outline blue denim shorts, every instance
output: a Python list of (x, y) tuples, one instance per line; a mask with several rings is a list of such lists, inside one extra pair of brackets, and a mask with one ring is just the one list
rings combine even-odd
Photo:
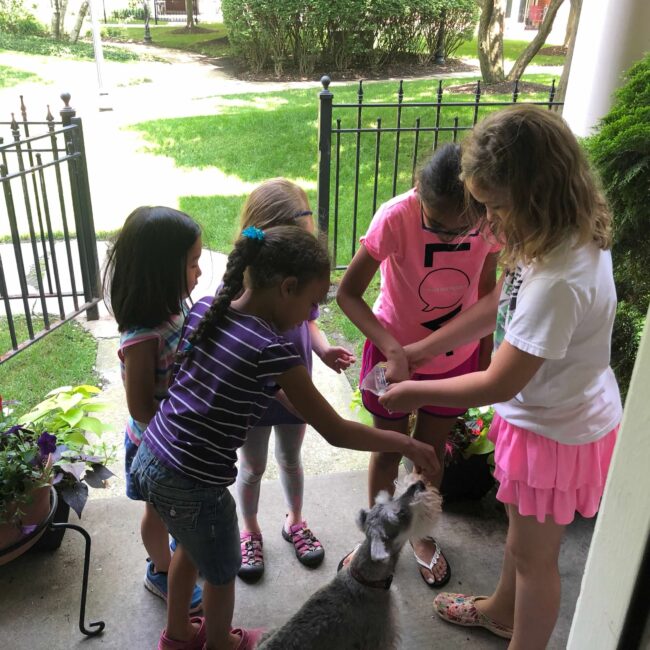
[(124, 444), (125, 450), (125, 472), (126, 494), (128, 498), (141, 501), (144, 499), (143, 498), (136, 487), (132, 478), (131, 469), (133, 461), (138, 451), (138, 446), (129, 437), (126, 432)]
[(132, 477), (136, 488), (146, 501), (152, 504), (166, 525), (170, 533), (190, 556), (196, 567), (208, 582), (215, 585), (227, 584), (235, 578), (241, 565), (240, 541), (235, 501), (227, 488), (206, 485), (167, 467), (151, 453), (144, 441), (139, 447), (131, 468)]

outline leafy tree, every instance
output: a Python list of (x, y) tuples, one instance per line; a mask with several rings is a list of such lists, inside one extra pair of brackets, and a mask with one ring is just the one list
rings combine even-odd
[(545, 42), (552, 28), (556, 13), (564, 0), (551, 0), (536, 36), (519, 56), (508, 74), (504, 74), (503, 59), (503, 41), (506, 0), (477, 0), (481, 10), (478, 35), (478, 56), (483, 80), (487, 83), (498, 83), (504, 81), (514, 81), (519, 79), (527, 66)]

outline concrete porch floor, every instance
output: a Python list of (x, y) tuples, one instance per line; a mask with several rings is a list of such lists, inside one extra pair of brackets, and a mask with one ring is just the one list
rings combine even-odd
[[(102, 619), (107, 626), (99, 637), (87, 639), (77, 629), (83, 559), (83, 539), (76, 531), (67, 531), (60, 549), (52, 553), (29, 553), (0, 568), (0, 647), (15, 650), (35, 650), (76, 648), (130, 650), (155, 648), (166, 619), (164, 603), (144, 589), (145, 552), (140, 541), (139, 524), (142, 505), (120, 496), (89, 500), (81, 523), (92, 537), (91, 561), (85, 626)], [(282, 623), (299, 608), (306, 598), (334, 575), (338, 561), (360, 537), (354, 523), (355, 512), (366, 503), (366, 472), (355, 472), (306, 477), (306, 496), (309, 502), (309, 522), (326, 549), (325, 562), (313, 571), (299, 565), (290, 546), (279, 534), (284, 512), (280, 483), (276, 480), (263, 482), (260, 520), (265, 534), (266, 573), (258, 585), (248, 586), (238, 579), (234, 625), (271, 627)], [(482, 501), (445, 510), (436, 532), (453, 569), (452, 579), (445, 590), (485, 594), (495, 585), (499, 572), (506, 531), (506, 518), (489, 495)], [(402, 649), (411, 650), (434, 648), (505, 648), (507, 643), (483, 630), (456, 627), (432, 616), (431, 602), (436, 592), (424, 584), (407, 546), (403, 551), (392, 588), (401, 608)], [(563, 583), (561, 613), (549, 647), (554, 650), (565, 648), (594, 522), (578, 519), (568, 530), (560, 560)], [(73, 512), (70, 522), (77, 523)]]

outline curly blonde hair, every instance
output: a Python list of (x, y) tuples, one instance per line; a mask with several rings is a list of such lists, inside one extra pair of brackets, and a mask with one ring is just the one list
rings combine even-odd
[(526, 264), (541, 260), (560, 244), (575, 236), (577, 247), (593, 240), (602, 250), (612, 247), (611, 215), (604, 196), (579, 144), (563, 119), (554, 112), (529, 105), (517, 105), (491, 114), (476, 126), (470, 136), (462, 143), (461, 178), (487, 191), (504, 191), (511, 207), (510, 213), (490, 222), (491, 231), (505, 244), (501, 259), (505, 265), (511, 266), (518, 262)]

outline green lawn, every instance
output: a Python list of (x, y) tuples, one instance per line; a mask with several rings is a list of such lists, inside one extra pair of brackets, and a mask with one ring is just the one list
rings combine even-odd
[(6, 88), (27, 81), (45, 83), (39, 76), (33, 73), (0, 65), (0, 88)]
[[(141, 132), (152, 152), (172, 158), (179, 167), (190, 168), (216, 167), (238, 181), (257, 183), (274, 176), (284, 176), (301, 184), (307, 191), (312, 207), (316, 208), (318, 86), (312, 89), (215, 97), (214, 115), (160, 120), (137, 124), (131, 127)], [(337, 235), (334, 239), (336, 195), (331, 195), (330, 244), (336, 244), (336, 260), (339, 265), (348, 263), (352, 254), (352, 245), (367, 228), (375, 208), (393, 195), (393, 176), (396, 146), (395, 133), (382, 133), (380, 137), (379, 173), (375, 196), (374, 182), (376, 131), (363, 133), (359, 145), (359, 169), (356, 232), (353, 232), (354, 213), (356, 140), (355, 134), (341, 134)], [(204, 229), (203, 239), (206, 246), (226, 253), (230, 251), (245, 193), (234, 195), (231, 184), (209, 196), (181, 196), (178, 206), (197, 219)], [(359, 352), (361, 336), (339, 311), (335, 303), (330, 303), (321, 318), (325, 330), (331, 336), (341, 336)], [(395, 193), (404, 192), (412, 186), (414, 135), (402, 132), (399, 144)], [(438, 84), (432, 81), (410, 81), (404, 84), (404, 102), (433, 101)], [(364, 85), (364, 102), (395, 101), (397, 84), (393, 82), (372, 82)], [(396, 109), (368, 107), (363, 113), (362, 126), (375, 128), (380, 116), (383, 128), (395, 125)], [(451, 107), (441, 110), (440, 125), (451, 127), (457, 117), (459, 125), (472, 126), (474, 107)], [(413, 126), (419, 116), (422, 127), (435, 123), (435, 108), (403, 107), (402, 124)], [(357, 98), (358, 84), (332, 87), (335, 103), (352, 102)], [(419, 139), (416, 166), (430, 155), (433, 142), (431, 133), (422, 133)], [(340, 117), (342, 129), (356, 125), (356, 110), (334, 108), (334, 120)], [(444, 94), (448, 101), (473, 101), (472, 94)], [(530, 75), (524, 80), (550, 84), (550, 75)], [(547, 95), (519, 95), (519, 101), (545, 99)], [(444, 81), (444, 86), (467, 83), (467, 79), (453, 79)], [(491, 95), (481, 100), (487, 102), (506, 99), (504, 95)], [(332, 159), (332, 188), (335, 174), (336, 149), (334, 145)], [(479, 119), (495, 107), (481, 106), (478, 113)], [(439, 142), (451, 139), (450, 132), (440, 135)], [(377, 294), (374, 287), (367, 296), (371, 303)]]
[[(94, 50), (91, 42), (80, 41), (75, 44), (64, 41), (56, 41), (48, 37), (28, 36), (21, 36), (0, 32), (0, 50), (6, 50), (53, 57), (76, 59), (94, 59)], [(105, 59), (120, 62), (134, 61), (153, 57), (143, 57), (137, 54), (118, 47), (104, 46), (103, 51)]]
[[(527, 46), (528, 41), (510, 40), (504, 40), (504, 59), (514, 61)], [(477, 40), (475, 36), (473, 39), (462, 44), (458, 50), (453, 54), (454, 58), (460, 58), (465, 57), (478, 58)], [(542, 65), (564, 65), (565, 55), (557, 56), (551, 56), (538, 53), (532, 60), (531, 64)]]
[[(197, 33), (185, 32), (182, 25), (178, 24), (152, 27), (150, 31), (152, 38), (152, 45), (189, 51), (212, 57), (217, 57), (229, 54), (229, 45), (226, 37), (227, 32), (222, 23), (206, 23), (198, 25), (200, 29), (210, 31)], [(124, 27), (109, 27), (104, 28), (107, 35), (113, 40), (126, 42), (131, 41), (142, 42), (144, 34), (144, 29), (143, 25)]]
[[(63, 385), (96, 384), (99, 380), (94, 370), (97, 346), (95, 339), (76, 322), (71, 322), (62, 326), (4, 363), (0, 365), (0, 391), (4, 400), (16, 400), (21, 403), (17, 408), (19, 412), (26, 412), (42, 400), (50, 390)], [(11, 341), (6, 320), (0, 318), (0, 351), (5, 352), (11, 350)], [(23, 319), (17, 319), (15, 323), (19, 342), (27, 339), (27, 330)], [(34, 329), (40, 329), (42, 321), (35, 319)]]
[[(131, 127), (142, 133), (152, 152), (172, 158), (179, 167), (190, 168), (216, 167), (233, 178), (246, 183), (257, 183), (272, 176), (283, 176), (298, 182), (305, 188), (314, 207), (316, 198), (318, 91), (317, 87), (311, 89), (215, 97), (213, 115), (149, 121)], [(376, 134), (374, 130), (361, 136), (359, 151), (359, 175), (357, 210), (357, 229), (353, 234), (356, 140), (355, 134), (341, 133), (340, 153), (338, 224), (334, 224), (336, 196), (331, 195), (330, 241), (334, 244), (333, 229), (337, 225), (336, 260), (339, 265), (348, 263), (352, 253), (352, 243), (365, 231), (376, 207), (393, 195), (393, 176), (396, 145), (394, 133), (382, 133), (376, 199), (374, 181)], [(230, 186), (209, 196), (183, 196), (180, 200), (180, 208), (195, 216), (204, 226), (204, 242), (213, 249), (228, 253), (235, 232), (238, 214), (246, 194), (234, 194)], [(395, 186), (396, 194), (405, 191), (412, 186), (414, 139), (413, 133), (402, 133), (400, 138), (398, 168)], [(436, 83), (431, 81), (410, 81), (404, 85), (404, 102), (429, 101), (435, 98)], [(397, 84), (393, 82), (375, 82), (364, 85), (364, 102), (370, 103), (396, 99)], [(460, 126), (471, 127), (474, 113), (473, 107), (451, 107), (441, 110), (440, 125), (452, 128), (456, 117)], [(367, 107), (363, 113), (362, 126), (374, 128), (380, 116), (383, 128), (395, 125), (396, 109)], [(403, 107), (401, 123), (412, 127), (419, 116), (422, 127), (435, 123), (435, 108)], [(336, 103), (356, 101), (358, 85), (347, 84), (332, 88)], [(433, 142), (431, 133), (423, 133), (419, 136), (416, 166), (429, 156)], [(356, 110), (334, 108), (334, 119), (340, 118), (343, 129), (353, 127), (356, 122)], [(473, 101), (473, 94), (446, 96), (451, 101)], [(526, 78), (540, 83), (550, 82), (549, 75), (534, 75)], [(495, 108), (481, 105), (478, 112), (479, 119)], [(488, 102), (507, 98), (498, 94), (483, 99)], [(336, 149), (334, 145), (332, 161), (332, 180), (335, 173)], [(444, 82), (445, 87), (468, 80), (451, 79)], [(518, 101), (544, 97), (521, 94)], [(451, 132), (440, 134), (439, 142), (451, 139)], [(459, 140), (466, 132), (459, 132)]]

